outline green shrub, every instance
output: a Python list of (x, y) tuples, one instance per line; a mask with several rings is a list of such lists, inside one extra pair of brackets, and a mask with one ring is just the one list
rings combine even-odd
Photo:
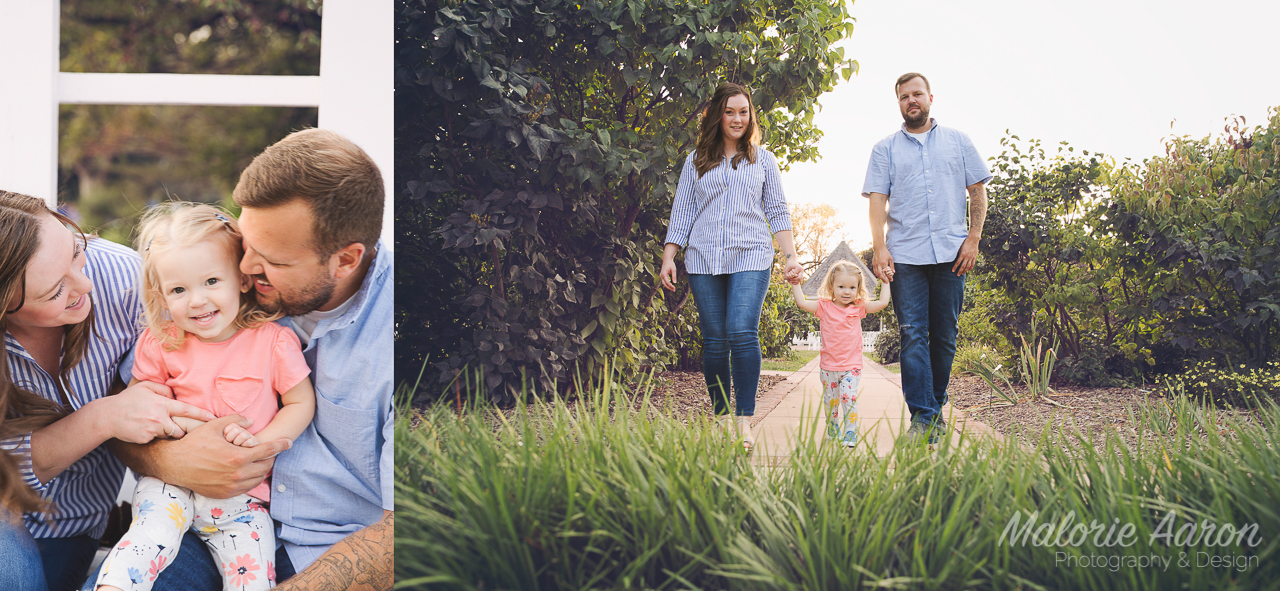
[(959, 346), (952, 367), (951, 375), (959, 375), (963, 374), (978, 375), (979, 365), (984, 360), (994, 367), (1005, 364), (1005, 359), (994, 347), (980, 343), (970, 343)]
[(1000, 308), (998, 300), (1002, 295), (997, 291), (983, 287), (981, 280), (966, 281), (963, 310), (958, 319), (958, 344), (962, 346), (968, 344), (983, 344), (995, 347), (1004, 340), (994, 322), (995, 315)]
[(1116, 350), (1102, 345), (1085, 347), (1078, 357), (1065, 356), (1060, 359), (1055, 378), (1071, 383), (1089, 386), (1110, 386), (1115, 384), (1119, 381), (1107, 370), (1105, 364), (1107, 359), (1120, 356)]
[(874, 342), (873, 347), (877, 355), (878, 362), (882, 364), (898, 363), (901, 359), (901, 343), (899, 329), (895, 328), (881, 331)]
[(788, 322), (787, 311), (796, 309), (791, 292), (791, 286), (775, 276), (771, 281), (762, 310), (758, 333), (763, 358), (787, 358), (790, 354), (791, 340), (793, 333), (793, 326)]
[(1221, 368), (1215, 361), (1202, 361), (1193, 365), (1181, 374), (1163, 376), (1158, 382), (1167, 391), (1181, 390), (1194, 399), (1219, 406), (1255, 407), (1264, 401), (1280, 401), (1280, 362), (1273, 361), (1260, 368), (1248, 369), (1244, 366)]

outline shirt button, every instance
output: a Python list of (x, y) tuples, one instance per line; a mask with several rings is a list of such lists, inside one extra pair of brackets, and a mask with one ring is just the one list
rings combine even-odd
[(278, 484), (277, 490), (282, 493), (286, 491), (286, 487), (284, 484), (280, 484), (279, 486)]

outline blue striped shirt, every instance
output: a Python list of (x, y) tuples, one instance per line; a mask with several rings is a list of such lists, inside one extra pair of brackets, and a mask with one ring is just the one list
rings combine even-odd
[(906, 126), (873, 146), (861, 195), (868, 198), (872, 192), (888, 195), (886, 246), (896, 263), (919, 265), (949, 263), (955, 260), (961, 245), (968, 235), (967, 210), (967, 186), (989, 182), (993, 176), (968, 136), (957, 130), (939, 125), (935, 119), (923, 143), (906, 132)]
[(777, 163), (773, 155), (762, 147), (756, 146), (756, 163), (743, 159), (734, 170), (725, 156), (719, 165), (699, 177), (694, 163), (695, 153), (690, 153), (683, 167), (674, 199), (666, 241), (686, 248), (685, 261), (687, 271), (692, 274), (721, 274), (771, 269), (774, 257), (772, 234), (792, 228)]
[[(90, 337), (83, 359), (70, 371), (68, 397), (74, 410), (107, 394), (113, 383), (119, 361), (130, 350), (140, 333), (142, 308), (134, 286), (139, 275), (140, 257), (133, 250), (105, 239), (90, 239), (85, 250), (87, 259), (85, 273), (94, 286), (91, 294), (95, 324), (95, 336)], [(105, 531), (107, 518), (121, 487), (125, 467), (104, 445), (97, 447), (47, 483), (41, 483), (32, 470), (30, 434), (5, 439), (1, 444), (16, 459), (25, 483), (55, 504), (53, 515), (30, 513), (24, 515), (25, 524), (35, 538), (69, 537), (87, 534), (97, 538)], [(6, 332), (5, 339), (11, 375), (16, 384), (55, 402), (60, 402), (55, 376), (48, 375), (15, 339)]]

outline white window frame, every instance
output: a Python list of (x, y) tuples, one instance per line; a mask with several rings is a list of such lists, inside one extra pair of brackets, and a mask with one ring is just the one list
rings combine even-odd
[(392, 0), (324, 0), (321, 24), (320, 72), (318, 76), (237, 76), (233, 75), (68, 73), (59, 71), (60, 6), (58, 0), (0, 0), (0, 188), (43, 198), (53, 207), (57, 201), (59, 106), (63, 104), (258, 106), (318, 107), (318, 127), (338, 132), (363, 148), (380, 168), (386, 191), (382, 238), (389, 248), (393, 243), (393, 159), (394, 129), (393, 86), (394, 33)]

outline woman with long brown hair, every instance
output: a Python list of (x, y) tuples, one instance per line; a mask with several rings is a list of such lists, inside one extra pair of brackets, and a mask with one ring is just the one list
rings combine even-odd
[[(133, 345), (141, 328), (139, 299), (134, 287), (138, 274), (138, 253), (106, 240), (85, 236), (71, 220), (47, 207), (41, 199), (0, 190), (0, 326), (5, 338), (0, 374), (0, 444), (7, 453), (0, 465), (0, 500), (5, 500), (0, 529), (0, 544), (29, 549), (32, 537), (39, 553), (43, 581), (51, 591), (77, 589), (84, 580), (122, 482), (125, 467), (103, 445), (113, 439), (143, 444), (158, 436), (181, 437), (184, 433), (172, 419), (175, 415), (208, 421), (213, 414), (169, 398), (168, 388), (147, 382), (125, 389), (117, 374), (119, 363)], [(17, 512), (22, 510), (23, 527), (11, 527)]]
[(702, 115), (697, 149), (686, 158), (674, 199), (660, 275), (664, 287), (674, 292), (676, 277), (675, 255), (684, 247), (685, 263), (698, 312), (703, 340), (704, 375), (718, 420), (728, 429), (733, 428), (728, 393), (731, 384), (735, 394), (738, 436), (748, 450), (753, 446), (749, 420), (753, 416), (761, 362), (758, 327), (774, 257), (771, 235), (776, 239), (786, 260), (784, 272), (788, 278), (800, 275), (785, 196), (781, 186), (779, 169), (773, 154), (759, 145), (760, 129), (749, 90), (739, 84), (725, 83), (718, 86)]

